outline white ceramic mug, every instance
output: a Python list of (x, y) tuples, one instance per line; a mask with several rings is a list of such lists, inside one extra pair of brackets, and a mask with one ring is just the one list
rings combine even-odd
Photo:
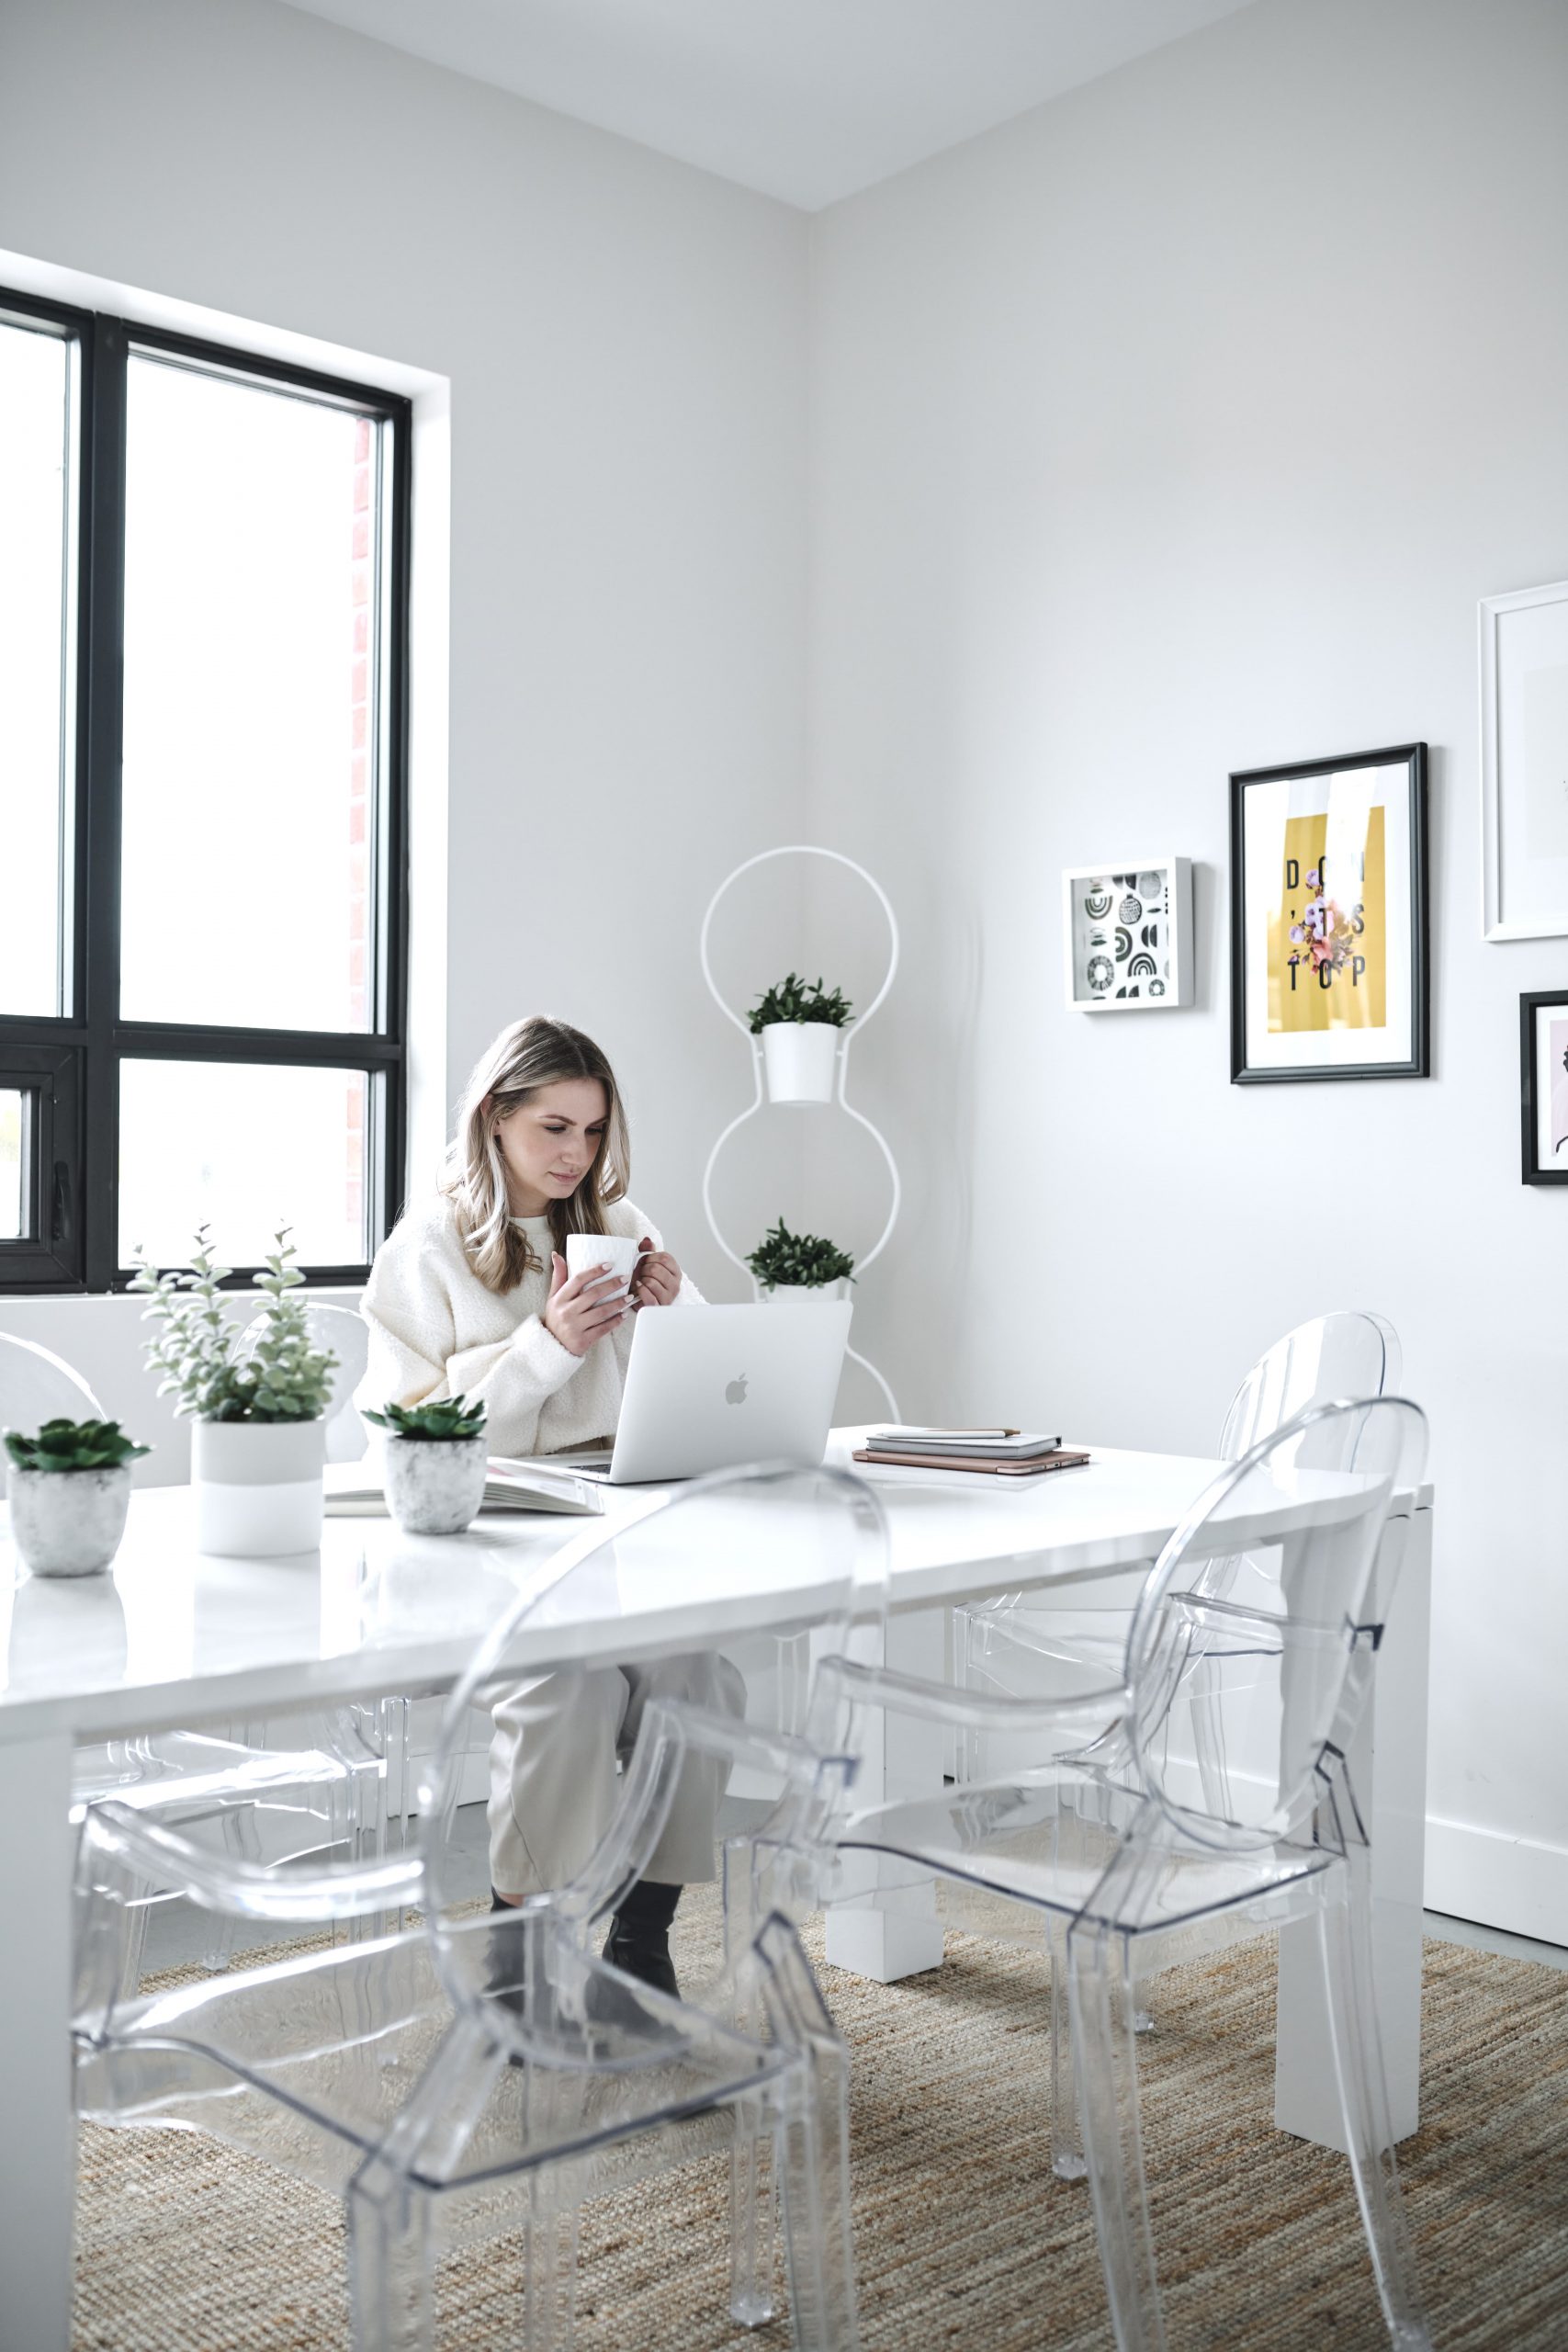
[[(573, 1234), (568, 1237), (565, 1250), (569, 1277), (599, 1265), (605, 1264), (616, 1277), (620, 1286), (618, 1295), (626, 1296), (644, 1254), (634, 1239), (612, 1235)], [(618, 1294), (605, 1291), (597, 1295), (607, 1302)]]

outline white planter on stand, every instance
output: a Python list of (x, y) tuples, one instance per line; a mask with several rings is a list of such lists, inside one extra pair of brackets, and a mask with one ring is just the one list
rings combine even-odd
[(772, 1287), (763, 1287), (761, 1294), (761, 1303), (795, 1306), (807, 1306), (814, 1303), (840, 1301), (849, 1296), (849, 1278), (841, 1278), (834, 1282), (815, 1285), (781, 1283)]
[(39, 1577), (81, 1576), (107, 1569), (115, 1555), (124, 1532), (130, 1491), (130, 1470), (128, 1463), (113, 1466), (63, 1472), (9, 1467), (8, 1496), (12, 1535), (19, 1555), (32, 1575)]
[(325, 1423), (317, 1420), (269, 1423), (195, 1421), (192, 1433), (192, 1476), (196, 1498), (197, 1547), (203, 1553), (231, 1556), (260, 1556), (309, 1552), (319, 1546), (323, 1517), (322, 1469), (325, 1457)]
[[(899, 943), (897, 918), (886, 893), (866, 869), (839, 852), (813, 843), (792, 843), (761, 852), (735, 867), (714, 892), (703, 917), (699, 938), (699, 956), (705, 983), (723, 1015), (746, 1038), (753, 1081), (753, 1100), (729, 1121), (714, 1142), (704, 1170), (702, 1191), (705, 1213), (717, 1247), (744, 1276), (751, 1272), (746, 1261), (725, 1238), (715, 1213), (712, 1187), (715, 1166), (731, 1137), (770, 1101), (835, 1107), (865, 1132), (884, 1159), (891, 1194), (886, 1224), (870, 1249), (856, 1252), (856, 1275), (868, 1270), (887, 1246), (898, 1216), (901, 1189), (897, 1168), (886, 1137), (848, 1099), (848, 1063), (852, 1042), (876, 1012), (892, 987), (898, 965)], [(769, 1023), (760, 1034), (751, 1031), (749, 1018), (727, 1001), (714, 975), (708, 946), (717, 910), (728, 892), (745, 876), (778, 859), (818, 858), (859, 878), (874, 897), (887, 925), (889, 959), (882, 982), (854, 1018), (840, 1027), (826, 1023)], [(852, 1347), (847, 1350), (848, 1360), (863, 1369), (880, 1388), (890, 1421), (901, 1419), (897, 1398), (881, 1373)], [(796, 1305), (826, 1294), (808, 1292)]]
[(826, 1023), (786, 1022), (766, 1024), (761, 1034), (769, 1099), (775, 1103), (827, 1103), (832, 1099), (840, 1032), (836, 1025)]

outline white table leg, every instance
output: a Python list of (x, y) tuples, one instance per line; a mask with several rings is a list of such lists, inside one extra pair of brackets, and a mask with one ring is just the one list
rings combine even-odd
[[(1425, 1819), (1430, 1631), (1432, 1511), (1427, 1508), (1412, 1513), (1391, 1604), (1380, 1594), (1378, 1606), (1385, 1625), (1370, 1698), (1348, 1760), (1351, 1779), (1369, 1832), (1379, 2020), (1395, 2140), (1413, 2134), (1418, 2123)], [(1344, 2143), (1314, 1928), (1309, 1921), (1281, 1933), (1279, 1957), (1275, 2120), (1279, 2128), (1343, 2152)]]
[[(942, 1965), (944, 1930), (937, 1915), (935, 1880), (917, 1883), (895, 1885), (829, 1909), (826, 1930), (826, 1956), (830, 1963), (878, 1982), (890, 1983)], [(855, 1791), (857, 1804), (942, 1794), (946, 1747), (942, 1728), (901, 1713), (874, 1714)], [(887, 1622), (884, 1663), (895, 1669), (941, 1682), (944, 1674), (945, 1611), (935, 1609), (896, 1612)], [(882, 1876), (905, 1875), (897, 1867), (868, 1861)]]
[(75, 2143), (70, 2078), (71, 1892), (73, 1838), (69, 1823), (72, 1745), (64, 1734), (0, 1746), (6, 1770), (6, 1799), (0, 1806), (0, 1887), (4, 1888), (9, 1927), (0, 1940), (0, 2084), (5, 2087), (0, 2128), (0, 2335), (19, 2352), (69, 2352)]

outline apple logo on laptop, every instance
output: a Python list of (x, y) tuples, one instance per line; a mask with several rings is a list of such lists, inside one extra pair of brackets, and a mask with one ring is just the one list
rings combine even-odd
[(747, 1376), (743, 1374), (728, 1383), (725, 1391), (726, 1403), (732, 1405), (740, 1405), (746, 1401), (747, 1392)]

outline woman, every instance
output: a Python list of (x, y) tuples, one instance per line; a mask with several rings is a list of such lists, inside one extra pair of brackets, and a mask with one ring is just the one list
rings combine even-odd
[[(650, 1223), (626, 1197), (630, 1148), (619, 1093), (607, 1058), (591, 1039), (563, 1023), (535, 1015), (503, 1030), (471, 1074), (438, 1193), (407, 1212), (378, 1253), (362, 1305), (373, 1339), (362, 1404), (410, 1404), (460, 1393), (486, 1403), (491, 1451), (512, 1457), (605, 1443), (615, 1429), (637, 1312), (702, 1302)], [(744, 1690), (734, 1667), (712, 1654), (604, 1669), (573, 1668), (525, 1682), (495, 1702), (489, 1810), (491, 1886), (497, 1908), (571, 1880), (607, 1826), (615, 1805), (616, 1756), (630, 1751), (647, 1699), (671, 1695), (739, 1713)], [(604, 1951), (617, 1966), (672, 1992), (668, 1933), (682, 1884), (713, 1878), (715, 1821), (726, 1774), (712, 1760), (690, 1759), (647, 1874), (617, 1910)], [(644, 1251), (630, 1305), (617, 1297), (615, 1276), (592, 1265), (569, 1277), (563, 1251), (570, 1233), (635, 1237)]]

